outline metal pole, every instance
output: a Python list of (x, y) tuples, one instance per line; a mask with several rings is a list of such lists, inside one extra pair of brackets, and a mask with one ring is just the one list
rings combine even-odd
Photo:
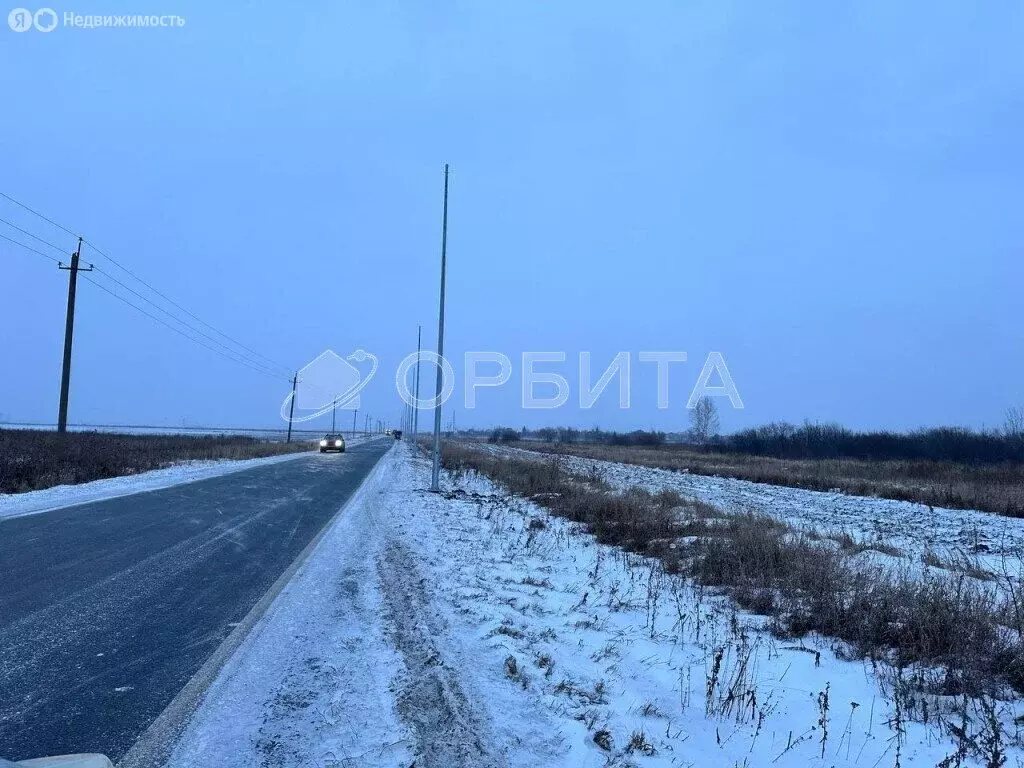
[[(74, 322), (77, 282), (77, 276), (79, 269), (79, 261), (82, 248), (82, 238), (79, 237), (77, 249), (71, 256), (71, 264), (69, 268), (59, 262), (59, 269), (70, 270), (62, 370), (59, 400), (58, 423), (57, 429), (58, 433), (65, 433), (67, 429), (67, 419), (72, 353)], [(91, 266), (81, 271), (91, 271)]]
[(336, 407), (337, 403), (335, 399), (332, 410), (332, 431), (331, 429), (332, 435), (336, 430)]
[(353, 419), (352, 436), (354, 437), (356, 433), (356, 417), (359, 409), (355, 409), (353, 415)]
[(418, 325), (417, 344), (417, 352), (415, 376), (415, 393), (416, 405), (413, 412), (413, 437), (416, 438), (418, 434), (418, 414), (419, 408), (418, 404), (420, 376), (420, 364), (421, 342), (422, 325)]
[(297, 379), (297, 371), (293, 378), (292, 397), (291, 397), (287, 439), (286, 442), (291, 443), (292, 425), (296, 395)]
[(447, 162), (444, 167), (444, 191), (442, 237), (438, 338), (437, 350), (438, 358), (436, 382), (434, 418), (434, 449), (431, 486), (431, 491), (439, 492), (439, 480), (441, 439), (440, 435), (442, 412), (440, 401), (443, 383), (443, 351), (446, 271), (446, 237), (447, 231), (449, 168)]

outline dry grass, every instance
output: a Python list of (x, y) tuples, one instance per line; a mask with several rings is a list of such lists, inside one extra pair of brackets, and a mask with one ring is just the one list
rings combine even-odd
[(885, 542), (877, 540), (873, 541), (864, 541), (856, 539), (848, 532), (828, 534), (827, 537), (838, 544), (842, 551), (849, 554), (858, 554), (869, 551), (874, 551), (892, 557), (901, 557), (905, 554), (898, 548)]
[(868, 563), (856, 562), (852, 556), (858, 547), (831, 547), (776, 520), (758, 515), (728, 515), (708, 505), (667, 492), (655, 495), (636, 488), (619, 494), (593, 478), (572, 476), (556, 462), (500, 457), (462, 445), (445, 445), (443, 465), (453, 472), (477, 471), (512, 493), (530, 498), (558, 515), (583, 524), (601, 542), (660, 559), (666, 572), (681, 574), (697, 583), (720, 590), (749, 610), (772, 617), (774, 631), (791, 637), (813, 632), (845, 641), (854, 652), (864, 657), (885, 659), (901, 669), (920, 662), (943, 671), (942, 679), (929, 682), (945, 694), (996, 692), (1006, 685), (1024, 692), (1024, 646), (1015, 610), (1001, 601), (997, 592), (963, 574), (943, 574), (938, 577), (901, 575)]
[(228, 437), (181, 435), (139, 435), (92, 432), (71, 432), (63, 435), (50, 431), (0, 429), (0, 493), (15, 493), (132, 474), (165, 467), (188, 460), (231, 459), (250, 459), (309, 450), (314, 446), (308, 440), (289, 444), (241, 436)]
[(563, 454), (698, 474), (733, 478), (770, 484), (819, 490), (837, 489), (850, 494), (917, 502), (930, 505), (961, 509), (976, 509), (1012, 517), (1024, 517), (1024, 464), (1016, 462), (982, 465), (943, 461), (869, 461), (854, 459), (780, 459), (762, 456), (702, 452), (679, 446), (643, 447), (552, 443), (519, 445), (538, 452)]

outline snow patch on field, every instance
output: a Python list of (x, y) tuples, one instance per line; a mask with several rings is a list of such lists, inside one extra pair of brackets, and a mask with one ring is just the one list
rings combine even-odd
[[(309, 453), (300, 452), (256, 459), (236, 460), (227, 459), (186, 461), (167, 468), (152, 470), (132, 475), (103, 479), (75, 485), (61, 485), (35, 491), (13, 494), (0, 494), (0, 520), (129, 495), (203, 480), (240, 471), (296, 459)], [(354, 446), (365, 441), (359, 438), (355, 438), (347, 444)]]
[(1024, 520), (973, 510), (946, 509), (918, 503), (786, 487), (729, 478), (694, 474), (566, 455), (544, 454), (506, 446), (486, 445), (479, 448), (495, 453), (546, 461), (557, 459), (568, 471), (585, 476), (597, 476), (618, 489), (638, 487), (654, 492), (668, 489), (705, 502), (728, 512), (755, 512), (822, 535), (848, 533), (860, 544), (896, 548), (901, 556), (896, 558), (867, 547), (861, 556), (883, 564), (907, 565), (922, 570), (926, 560), (950, 565), (960, 572), (1021, 584), (1024, 571)]
[[(948, 735), (933, 723), (955, 703), (938, 695), (926, 697), (931, 726), (911, 721), (907, 698), (897, 713), (887, 668), (840, 658), (841, 648), (826, 640), (784, 641), (765, 632), (763, 618), (737, 612), (732, 604), (664, 573), (655, 561), (596, 543), (580, 526), (550, 515), (530, 501), (508, 497), (479, 476), (443, 476), (443, 494), (428, 494), (430, 464), (401, 443), (381, 463), (214, 683), (174, 754), (169, 766), (406, 766), (452, 768), (475, 766), (758, 766), (801, 767), (934, 766), (956, 750)], [(968, 731), (977, 733), (985, 719), (972, 710)], [(1012, 765), (1022, 753), (1005, 744)]]

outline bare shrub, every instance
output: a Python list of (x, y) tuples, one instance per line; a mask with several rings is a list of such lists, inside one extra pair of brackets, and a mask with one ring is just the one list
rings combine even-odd
[(495, 428), (489, 436), (488, 441), (492, 443), (499, 443), (518, 442), (521, 436), (519, 431), (511, 428)]
[(650, 743), (642, 730), (637, 730), (632, 733), (630, 740), (626, 748), (626, 753), (638, 753), (647, 756), (653, 756), (656, 752), (654, 746)]
[[(797, 636), (813, 631), (849, 642), (862, 656), (883, 656), (901, 667), (922, 661), (945, 669), (944, 694), (967, 692), (975, 696), (1002, 681), (1024, 691), (1021, 641), (1005, 631), (1009, 618), (994, 589), (987, 589), (965, 574), (932, 578), (897, 574), (869, 565), (853, 565), (843, 552), (826, 549), (775, 520), (754, 515), (736, 515), (719, 536), (704, 538), (689, 547), (696, 555), (687, 571), (698, 583), (723, 588), (744, 607), (774, 616), (777, 632)], [(766, 589), (774, 596), (770, 606), (763, 600)]]

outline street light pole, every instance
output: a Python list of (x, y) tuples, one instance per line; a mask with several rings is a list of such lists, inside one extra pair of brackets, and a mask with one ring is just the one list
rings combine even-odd
[(422, 325), (418, 325), (417, 344), (417, 352), (415, 376), (415, 398), (416, 404), (413, 411), (413, 433), (414, 441), (418, 434), (419, 389), (420, 377), (420, 366), (421, 344)]
[(437, 352), (438, 356), (435, 397), (434, 420), (434, 449), (431, 486), (431, 492), (439, 492), (439, 479), (441, 440), (440, 436), (442, 411), (441, 406), (441, 396), (443, 384), (443, 357), (446, 273), (446, 247), (448, 204), (449, 168), (447, 162), (444, 167), (444, 193), (442, 235), (440, 292)]

